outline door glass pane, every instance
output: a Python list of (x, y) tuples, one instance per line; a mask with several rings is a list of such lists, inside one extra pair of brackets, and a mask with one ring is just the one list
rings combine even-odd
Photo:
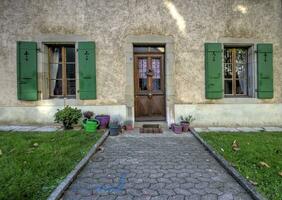
[(66, 47), (66, 62), (75, 62), (75, 48), (73, 47)]
[(58, 95), (62, 95), (62, 80), (51, 80), (50, 83), (50, 88), (51, 96)]
[(152, 63), (153, 79), (153, 90), (160, 90), (161, 88), (161, 70), (160, 72), (161, 65), (160, 67), (161, 63), (161, 62), (159, 58), (154, 58), (152, 59)]
[(163, 47), (156, 47), (158, 46), (154, 47), (155, 46), (148, 47), (144, 46), (146, 47), (142, 46), (144, 47), (140, 46), (135, 46), (134, 48), (134, 52), (137, 53), (149, 53), (147, 52), (156, 53), (163, 53), (165, 52), (165, 48)]
[(76, 93), (76, 87), (75, 80), (67, 80), (67, 95), (75, 95)]
[(148, 62), (147, 64), (148, 60), (145, 58), (140, 58), (139, 60), (138, 58), (138, 63), (139, 79), (139, 86), (140, 90), (147, 90), (147, 76), (146, 72), (147, 74)]
[(224, 93), (227, 94), (232, 94), (232, 80), (225, 80), (224, 83)]
[(53, 79), (61, 79), (62, 77), (62, 64), (50, 64), (50, 78)]
[(67, 78), (75, 78), (75, 64), (66, 64), (66, 74)]

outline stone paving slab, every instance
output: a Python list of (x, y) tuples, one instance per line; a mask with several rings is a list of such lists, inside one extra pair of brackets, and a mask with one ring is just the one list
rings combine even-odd
[(1, 125), (0, 127), (0, 131), (12, 131), (13, 129), (13, 127), (8, 125)]
[(194, 128), (196, 132), (282, 132), (282, 127), (235, 127), (237, 128), (229, 127), (215, 127), (197, 128), (198, 127)]
[(0, 125), (0, 131), (8, 131), (25, 132), (36, 132), (34, 131), (43, 132), (51, 132), (55, 131), (60, 130), (60, 128), (56, 126), (38, 126), (22, 125)]
[(212, 132), (238, 132), (239, 130), (235, 128), (223, 127), (209, 127), (208, 130)]
[(114, 199), (131, 200), (142, 199), (155, 200), (159, 199), (163, 200), (178, 199), (182, 200), (203, 199), (214, 200), (212, 199), (229, 200), (250, 200), (251, 198), (247, 193), (218, 163), (191, 134), (188, 134), (179, 136), (169, 132), (165, 134), (133, 134), (129, 134), (113, 137), (109, 137), (104, 144), (104, 150), (99, 152), (91, 158), (89, 162), (69, 188), (65, 193), (62, 199), (66, 200), (75, 199), (109, 200)]
[(273, 132), (271, 131), (276, 132), (277, 131), (278, 132), (282, 132), (282, 127), (263, 127), (265, 131), (268, 131)]
[(242, 132), (259, 132), (264, 131), (264, 129), (259, 127), (251, 127), (253, 128), (247, 127), (240, 127), (236, 129)]

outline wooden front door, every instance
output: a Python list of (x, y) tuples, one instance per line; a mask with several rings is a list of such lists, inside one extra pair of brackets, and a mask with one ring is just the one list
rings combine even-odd
[(160, 121), (165, 120), (165, 97), (164, 64), (164, 54), (135, 54), (134, 59), (135, 88), (135, 117), (136, 121)]

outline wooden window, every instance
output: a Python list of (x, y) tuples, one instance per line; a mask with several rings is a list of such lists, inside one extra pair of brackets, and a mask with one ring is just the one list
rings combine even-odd
[(236, 48), (225, 47), (224, 50), (224, 92), (225, 96), (248, 96), (248, 48), (241, 48), (236, 47)]
[(48, 47), (49, 59), (49, 79), (50, 97), (75, 97), (76, 93), (76, 89), (75, 56), (75, 49), (74, 45), (63, 45), (57, 46), (50, 46)]

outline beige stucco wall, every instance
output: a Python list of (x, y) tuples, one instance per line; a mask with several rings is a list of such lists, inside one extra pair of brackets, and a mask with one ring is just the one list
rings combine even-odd
[[(39, 0), (1, 0), (0, 5), (0, 98), (0, 107), (18, 107), (48, 105), (58, 105), (58, 100), (42, 100), (34, 102), (17, 101), (16, 93), (16, 41), (21, 40), (37, 41), (38, 43), (52, 41), (71, 41), (88, 40), (96, 42), (97, 66), (97, 91), (98, 99), (91, 101), (82, 101), (78, 100), (73, 104), (79, 106), (88, 105), (127, 105), (126, 92), (127, 79), (126, 60), (127, 36), (150, 35), (167, 36), (172, 38), (174, 61), (173, 65), (174, 73), (173, 82), (174, 86), (174, 103), (179, 105), (212, 104), (241, 103), (245, 103), (244, 100), (228, 100), (224, 99), (213, 101), (205, 100), (204, 67), (204, 42), (253, 43), (263, 42), (274, 43), (274, 99), (261, 101), (256, 99), (247, 100), (257, 104), (282, 104), (282, 9), (281, 0), (174, 0), (56, 0), (49, 1)], [(42, 82), (43, 76), (41, 68), (39, 78)], [(39, 90), (44, 90), (41, 83)], [(39, 58), (45, 57), (39, 54)]]

